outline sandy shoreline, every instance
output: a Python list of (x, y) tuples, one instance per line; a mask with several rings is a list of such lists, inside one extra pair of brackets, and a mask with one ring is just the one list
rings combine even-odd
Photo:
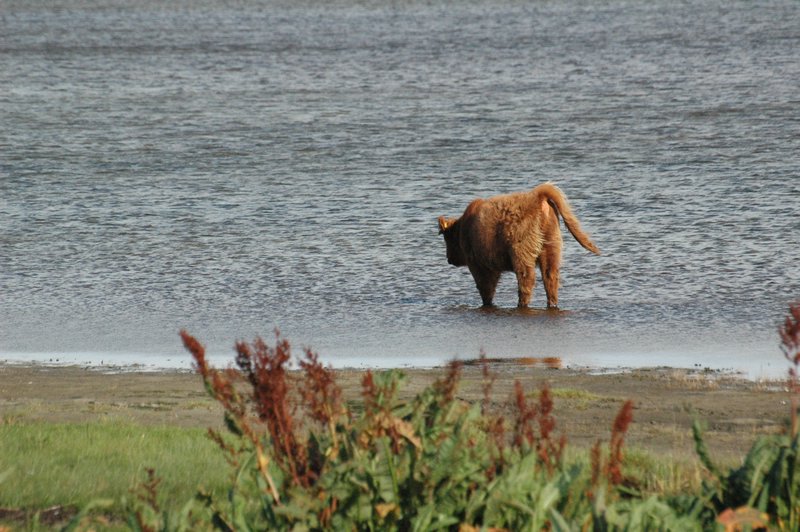
[[(491, 367), (496, 373), (493, 398), (501, 412), (510, 395), (515, 380), (519, 380), (527, 391), (534, 392), (546, 381), (554, 392), (557, 430), (567, 435), (570, 444), (587, 447), (599, 438), (607, 442), (614, 417), (625, 399), (631, 399), (635, 402), (634, 421), (627, 439), (627, 444), (658, 453), (669, 453), (676, 456), (693, 456), (691, 425), (695, 413), (707, 424), (707, 442), (715, 456), (732, 458), (743, 455), (758, 435), (780, 431), (789, 416), (789, 398), (781, 381), (758, 382), (716, 372), (664, 368), (640, 369), (614, 373), (599, 374), (580, 369), (560, 369), (495, 362)], [(18, 365), (0, 363), (0, 421), (5, 422), (83, 422), (120, 420), (144, 424), (204, 427), (221, 427), (221, 410), (205, 393), (199, 376), (191, 372), (177, 370), (104, 372), (75, 366)], [(402, 393), (408, 397), (443, 374), (443, 369), (402, 369), (407, 377)], [(465, 366), (458, 396), (466, 400), (480, 400), (482, 396), (482, 379), (480, 367)], [(363, 370), (337, 370), (337, 379), (349, 400), (358, 398)]]

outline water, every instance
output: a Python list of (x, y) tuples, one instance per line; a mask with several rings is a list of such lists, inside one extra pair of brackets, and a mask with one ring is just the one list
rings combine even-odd
[[(337, 0), (330, 2), (201, 1), (182, 3), (1, 0), (0, 5), (0, 359), (167, 366), (189, 364), (176, 333), (183, 327), (198, 336), (220, 363), (231, 358), (233, 341), (281, 331), (297, 346), (311, 346), (334, 366), (434, 365), (453, 357), (474, 358), (482, 349), (491, 357), (558, 356), (566, 364), (609, 368), (659, 365), (741, 369), (754, 376), (781, 375), (785, 369), (775, 330), (790, 302), (800, 298), (800, 6), (794, 1), (624, 1), (582, 2)], [(566, 237), (559, 313), (544, 313), (544, 290), (538, 282), (531, 312), (517, 312), (514, 275), (503, 276), (494, 313), (479, 310), (480, 299), (468, 271), (447, 266), (436, 216), (459, 214), (473, 197), (527, 189), (547, 179), (559, 184), (604, 255), (593, 256)]]

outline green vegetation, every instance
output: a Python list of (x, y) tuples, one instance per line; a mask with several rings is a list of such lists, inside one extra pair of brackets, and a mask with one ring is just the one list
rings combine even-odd
[(567, 401), (570, 407), (583, 410), (592, 404), (605, 403), (618, 403), (622, 401), (617, 398), (603, 396), (584, 390), (569, 388), (554, 388), (550, 390), (550, 395), (556, 399), (561, 399)]
[(68, 515), (71, 508), (83, 507), (97, 499), (107, 499), (115, 501), (110, 511), (123, 515), (132, 491), (146, 475), (145, 467), (156, 468), (164, 479), (161, 488), (178, 502), (191, 499), (200, 485), (218, 495), (224, 494), (229, 475), (223, 458), (204, 430), (167, 427), (146, 427), (120, 422), (68, 424), (12, 422), (0, 425), (0, 507), (45, 509), (56, 505), (65, 507)]
[[(210, 441), (205, 431), (171, 427), (154, 427), (121, 422), (73, 424), (27, 422), (16, 420), (0, 426), (0, 470), (6, 471), (5, 477), (0, 473), (0, 508), (28, 508), (27, 521), (32, 523), (38, 510), (56, 509), (56, 517), (67, 516), (97, 500), (108, 500), (113, 505), (102, 508), (103, 514), (119, 524), (120, 529), (130, 528), (124, 524), (137, 488), (147, 478), (150, 467), (163, 479), (157, 489), (170, 497), (159, 497), (163, 512), (177, 515), (198, 490), (212, 492), (217, 499), (224, 498), (231, 475), (217, 445)], [(631, 476), (640, 479), (644, 490), (669, 496), (699, 489), (703, 474), (697, 464), (678, 457), (655, 455), (638, 449), (628, 449), (625, 456), (625, 465)], [(570, 447), (565, 450), (565, 461), (589, 467), (588, 451)], [(26, 523), (18, 511), (17, 524)], [(64, 524), (64, 518), (54, 521)], [(4, 521), (0, 517), (0, 531)]]
[[(611, 426), (608, 443), (597, 442), (587, 455), (567, 453), (566, 439), (556, 433), (552, 391), (545, 387), (532, 397), (517, 383), (512, 404), (500, 414), (491, 401), (493, 377), (488, 364), (483, 364), (483, 399), (471, 403), (457, 398), (461, 366), (454, 362), (443, 377), (408, 401), (398, 398), (404, 375), (400, 372), (366, 373), (362, 381), (362, 400), (356, 409), (344, 401), (333, 372), (319, 363), (316, 354), (306, 349), (300, 376), (289, 377), (290, 345), (279, 337), (273, 348), (258, 339), (252, 344), (237, 343), (236, 369), (218, 370), (208, 367), (203, 346), (187, 333), (181, 333), (210, 395), (223, 406), (226, 432), (208, 431), (218, 450), (213, 452), (198, 430), (144, 429), (129, 425), (55, 425), (43, 430), (34, 424), (10, 423), (0, 428), (4, 462), (0, 468), (0, 497), (4, 503), (31, 506), (67, 501), (91, 511), (90, 497), (116, 498), (116, 509), (77, 514), (71, 526), (101, 528), (110, 524), (107, 516), (128, 512), (127, 526), (135, 530), (459, 530), (778, 530), (800, 530), (800, 431), (797, 413), (800, 400), (800, 305), (795, 305), (781, 330), (782, 349), (790, 364), (791, 422), (785, 434), (761, 436), (738, 466), (719, 466), (707, 450), (699, 422), (694, 427), (695, 448), (702, 470), (655, 462), (652, 457), (625, 449), (625, 436), (632, 420), (632, 401), (624, 402)], [(563, 389), (561, 398), (595, 400), (599, 397)], [(30, 494), (17, 486), (37, 484)], [(43, 481), (27, 482), (38, 473)], [(131, 489), (134, 477), (141, 482)]]
[[(152, 467), (162, 480), (157, 491), (169, 497), (159, 497), (162, 510), (168, 514), (177, 515), (198, 490), (213, 493), (215, 499), (225, 499), (231, 474), (216, 444), (210, 441), (205, 430), (170, 427), (153, 427), (124, 422), (98, 422), (78, 424), (28, 422), (21, 419), (9, 419), (0, 426), (0, 474), (0, 504), (0, 508), (28, 508), (28, 512), (19, 511), (14, 519), (0, 517), (0, 531), (4, 522), (28, 525), (32, 529), (38, 512), (44, 516), (49, 510), (57, 519), (39, 518), (44, 526), (50, 521), (64, 524), (77, 510), (99, 500), (108, 501), (111, 505), (102, 507), (102, 515), (111, 520), (100, 528), (128, 529), (126, 516)], [(670, 456), (658, 456), (636, 449), (628, 449), (624, 462), (633, 477), (642, 479), (643, 487), (648, 492), (672, 495), (695, 490), (701, 485), (701, 471), (697, 464)], [(565, 462), (589, 465), (589, 452), (571, 447), (565, 450)], [(358, 402), (358, 412), (363, 412), (363, 403)], [(553, 397), (562, 397), (555, 389)]]
[[(356, 414), (344, 403), (332, 371), (323, 367), (310, 349), (299, 363), (305, 374), (301, 382), (288, 380), (286, 367), (291, 358), (289, 342), (278, 338), (274, 348), (257, 339), (253, 344), (237, 343), (237, 370), (218, 371), (208, 366), (203, 345), (186, 333), (182, 333), (185, 346), (193, 355), (208, 392), (224, 407), (228, 434), (212, 434), (235, 471), (228, 498), (199, 497), (178, 516), (161, 513), (155, 479), (150, 481), (130, 523), (140, 530), (209, 527), (224, 530), (476, 530), (490, 528), (513, 530), (729, 530), (771, 528), (796, 531), (800, 526), (800, 478), (797, 474), (800, 439), (797, 417), (800, 357), (800, 306), (794, 306), (781, 332), (784, 354), (791, 363), (792, 421), (788, 434), (760, 437), (740, 467), (722, 469), (710, 458), (698, 423), (694, 431), (696, 451), (707, 472), (691, 490), (653, 493), (640, 474), (644, 468), (625, 465), (624, 442), (634, 404), (625, 401), (614, 421), (607, 447), (597, 441), (587, 461), (565, 459), (565, 438), (556, 436), (552, 392), (545, 386), (532, 403), (518, 382), (510, 419), (488, 410), (493, 377), (484, 363), (484, 400), (472, 404), (456, 400), (461, 366), (454, 362), (444, 377), (409, 401), (399, 401), (397, 392), (404, 377), (401, 372), (367, 373), (363, 380), (363, 408)], [(296, 416), (301, 408), (318, 429), (302, 430)], [(561, 395), (581, 399), (581, 394), (564, 391)]]

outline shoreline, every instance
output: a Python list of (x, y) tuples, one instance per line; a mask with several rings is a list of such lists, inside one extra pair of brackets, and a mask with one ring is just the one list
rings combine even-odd
[[(496, 378), (493, 385), (492, 406), (502, 415), (512, 414), (508, 402), (518, 379), (528, 394), (536, 393), (545, 382), (550, 387), (555, 404), (556, 432), (565, 434), (571, 445), (587, 449), (598, 439), (608, 442), (614, 417), (626, 399), (634, 400), (634, 420), (626, 439), (626, 445), (654, 453), (689, 459), (694, 459), (691, 425), (695, 415), (706, 425), (706, 439), (713, 455), (735, 460), (743, 455), (759, 435), (781, 432), (790, 414), (789, 398), (784, 379), (754, 381), (732, 373), (662, 367), (598, 372), (590, 368), (560, 368), (491, 359), (490, 367)], [(143, 370), (126, 366), (90, 367), (0, 362), (0, 423), (62, 423), (125, 422), (152, 426), (159, 425), (206, 428), (223, 426), (222, 410), (205, 392), (200, 377), (191, 369)], [(444, 374), (445, 367), (429, 368), (397, 368), (407, 376), (400, 390), (400, 398), (410, 398)], [(481, 400), (483, 379), (480, 365), (465, 364), (457, 398), (471, 402)], [(366, 370), (358, 368), (335, 369), (336, 378), (347, 400), (360, 400), (360, 381)]]
[[(637, 357), (630, 354), (615, 357), (599, 354), (594, 356), (567, 357), (529, 356), (490, 357), (490, 363), (497, 365), (539, 365), (572, 371), (600, 374), (605, 374), (660, 370), (670, 370), (692, 374), (719, 375), (757, 382), (784, 381), (788, 368), (786, 360), (780, 356), (747, 364), (718, 364), (711, 362), (700, 363), (687, 356), (660, 356), (655, 359), (669, 362), (651, 365), (636, 363), (637, 360), (651, 360), (650, 355)], [(81, 352), (52, 354), (18, 353), (0, 353), (0, 366), (69, 368), (74, 367), (106, 373), (121, 372), (154, 372), (159, 373), (182, 372), (193, 372), (193, 362), (188, 352), (177, 355), (106, 354)], [(369, 364), (363, 363), (364, 357), (344, 357), (322, 358), (322, 364), (337, 371), (380, 371), (394, 369), (405, 371), (432, 370), (444, 367), (454, 359), (467, 365), (477, 362), (477, 357), (402, 357), (402, 364), (394, 356), (390, 359), (372, 358)], [(207, 358), (212, 367), (223, 368), (232, 363), (235, 355), (232, 351), (223, 355), (207, 352)]]

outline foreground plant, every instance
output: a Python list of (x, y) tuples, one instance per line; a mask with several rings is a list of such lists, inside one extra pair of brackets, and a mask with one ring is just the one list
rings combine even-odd
[(157, 481), (152, 472), (140, 490), (139, 505), (129, 524), (136, 530), (170, 530), (204, 528), (224, 530), (489, 530), (717, 530), (800, 529), (800, 483), (798, 475), (798, 430), (796, 418), (800, 356), (800, 307), (795, 306), (781, 331), (784, 353), (793, 365), (789, 375), (794, 411), (788, 434), (761, 438), (753, 447), (741, 467), (723, 473), (710, 459), (699, 426), (695, 426), (696, 450), (711, 476), (698, 492), (669, 497), (645, 494), (624, 466), (624, 440), (633, 417), (633, 402), (624, 403), (613, 423), (608, 449), (599, 442), (593, 447), (589, 463), (564, 461), (565, 438), (555, 436), (556, 421), (549, 389), (545, 386), (532, 403), (517, 382), (508, 420), (491, 409), (490, 394), (494, 376), (483, 358), (483, 400), (471, 404), (458, 399), (461, 364), (451, 363), (442, 379), (407, 402), (397, 397), (405, 375), (396, 371), (364, 374), (361, 405), (346, 404), (332, 370), (323, 366), (309, 349), (299, 361), (300, 372), (288, 372), (292, 358), (289, 342), (277, 336), (274, 348), (259, 339), (251, 344), (237, 343), (236, 368), (220, 370), (209, 367), (202, 344), (185, 332), (180, 333), (209, 392), (224, 408), (227, 433), (209, 430), (233, 469), (228, 499), (220, 501), (202, 492), (176, 516), (159, 511)]
[(800, 303), (790, 306), (789, 314), (780, 328), (781, 348), (786, 358), (790, 363), (788, 386), (791, 402), (791, 413), (790, 424), (785, 434), (762, 436), (753, 445), (740, 467), (726, 472), (721, 470), (713, 463), (703, 440), (699, 422), (695, 422), (693, 429), (698, 455), (712, 475), (712, 479), (704, 484), (703, 498), (714, 511), (719, 512), (719, 523), (756, 528), (770, 526), (783, 530), (800, 530), (800, 439), (797, 416), (800, 397), (799, 371), (800, 365)]
[(346, 405), (332, 369), (324, 367), (309, 349), (299, 361), (300, 373), (288, 371), (292, 358), (289, 343), (278, 336), (273, 347), (258, 339), (251, 344), (237, 343), (236, 369), (217, 370), (208, 366), (203, 345), (184, 331), (182, 337), (210, 394), (224, 406), (227, 434), (209, 431), (234, 469), (228, 500), (220, 501), (201, 494), (179, 518), (159, 514), (154, 492), (157, 485), (151, 476), (131, 525), (141, 530), (170, 529), (203, 525), (223, 530), (301, 529), (327, 530), (478, 530), (484, 528), (519, 530), (608, 528), (634, 517), (649, 526), (662, 527), (681, 520), (668, 506), (651, 503), (638, 509), (622, 498), (620, 473), (624, 437), (634, 405), (625, 404), (614, 428), (606, 466), (591, 474), (587, 464), (564, 462), (565, 437), (557, 437), (550, 390), (545, 386), (532, 402), (517, 383), (508, 420), (488, 411), (493, 376), (484, 360), (484, 400), (471, 404), (458, 399), (461, 365), (454, 361), (441, 379), (409, 401), (401, 401), (397, 394), (405, 376), (399, 372), (365, 373), (362, 382), (362, 405)]

